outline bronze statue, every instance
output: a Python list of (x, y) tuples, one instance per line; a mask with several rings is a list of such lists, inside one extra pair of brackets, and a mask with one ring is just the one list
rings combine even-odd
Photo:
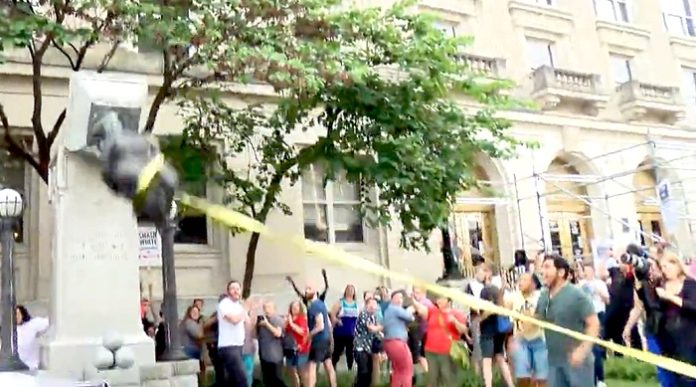
[(138, 217), (151, 221), (159, 225), (164, 224), (168, 218), (172, 207), (172, 203), (178, 184), (178, 177), (174, 168), (169, 164), (165, 163), (164, 167), (159, 171), (145, 192), (140, 194), (136, 193), (138, 179), (146, 165), (160, 153), (158, 146), (154, 144), (144, 135), (129, 130), (125, 130), (116, 112), (110, 112), (96, 123), (88, 140), (88, 145), (95, 146), (102, 164), (102, 179), (115, 194), (132, 200), (135, 213)]

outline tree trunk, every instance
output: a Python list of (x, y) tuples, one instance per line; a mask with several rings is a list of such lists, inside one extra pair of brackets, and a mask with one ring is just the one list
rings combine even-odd
[(260, 236), (260, 233), (252, 233), (248, 246), (246, 256), (245, 269), (243, 281), (243, 288), (242, 295), (244, 299), (248, 298), (251, 292), (252, 281), (254, 274), (256, 253)]
[(444, 264), (443, 279), (447, 279), (452, 277), (456, 275), (456, 269), (454, 255), (452, 249), (451, 240), (448, 227), (441, 227), (442, 243), (442, 248), (441, 250)]

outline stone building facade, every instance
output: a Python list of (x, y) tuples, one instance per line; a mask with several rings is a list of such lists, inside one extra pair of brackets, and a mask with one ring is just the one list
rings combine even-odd
[[(465, 265), (474, 252), (508, 265), (516, 248), (533, 251), (545, 246), (569, 256), (592, 259), (592, 242), (610, 239), (619, 245), (633, 239), (647, 244), (669, 232), (685, 254), (694, 253), (691, 214), (696, 214), (696, 205), (690, 198), (696, 191), (696, 170), (691, 166), (696, 152), (696, 32), (691, 14), (696, 2), (679, 0), (423, 0), (418, 9), (439, 15), (438, 25), (448, 34), (476, 36), (474, 42), (467, 50), (466, 59), (476, 71), (517, 82), (516, 95), (537, 102), (539, 110), (504, 112), (514, 123), (513, 134), (540, 144), (536, 149), (523, 149), (515, 160), (493, 160), (479, 156), (476, 174), (490, 188), (461, 193), (451, 223), (458, 254)], [(286, 187), (282, 199), (291, 206), (295, 215), (272, 214), (268, 224), (277, 231), (325, 240), (385, 266), (433, 281), (442, 271), (439, 234), (432, 237), (432, 253), (406, 251), (399, 247), (399, 228), (369, 229), (352, 209), (352, 188), (337, 182), (321, 188), (321, 171), (312, 170), (294, 187)], [(233, 236), (204, 218), (183, 219), (176, 247), (179, 296), (183, 298), (216, 296), (229, 278), (242, 278), (248, 235)], [(17, 285), (21, 301), (47, 300), (51, 270), (51, 210), (45, 185), (33, 171), (21, 163), (6, 163), (0, 182), (21, 190), (29, 203), (18, 238)], [(383, 280), (332, 266), (283, 246), (262, 240), (257, 253), (254, 292), (279, 295), (289, 289), (284, 277), (318, 280), (321, 267), (326, 267), (335, 295), (349, 282), (361, 289), (377, 285)], [(18, 53), (0, 68), (0, 99), (14, 127), (30, 132), (31, 92), (31, 69), (23, 53)], [(54, 52), (44, 70), (44, 117), (49, 128), (67, 101), (69, 69)], [(160, 80), (158, 74), (161, 64), (155, 56), (132, 49), (119, 50), (111, 64), (111, 70), (144, 75), (154, 91)], [(167, 105), (160, 112), (155, 131), (158, 136), (176, 135), (182, 128), (175, 106)], [(246, 85), (227, 96), (230, 103), (241, 104), (251, 100), (272, 99), (272, 91), (265, 85)], [(144, 294), (160, 298), (160, 270), (144, 267), (141, 274)], [(670, 219), (663, 218), (656, 190), (659, 181), (669, 182), (673, 204)], [(310, 132), (294, 134), (292, 141), (298, 145), (312, 141), (319, 134)], [(212, 200), (221, 200), (221, 191), (214, 186), (198, 187)], [(99, 55), (87, 58), (95, 64)]]

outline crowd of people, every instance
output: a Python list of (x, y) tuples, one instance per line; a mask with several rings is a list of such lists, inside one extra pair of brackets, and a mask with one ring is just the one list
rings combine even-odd
[[(239, 282), (231, 280), (213, 315), (201, 316), (203, 301), (198, 299), (189, 307), (179, 325), (185, 352), (189, 358), (203, 360), (206, 352), (215, 369), (216, 386), (253, 386), (255, 364), (259, 364), (261, 378), (265, 386), (316, 386), (318, 369), (322, 369), (331, 386), (337, 386), (336, 367), (343, 357), (348, 370), (355, 370), (354, 387), (373, 386), (387, 373), (392, 387), (414, 386), (417, 375), (422, 373), (429, 387), (459, 385), (463, 369), (452, 360), (453, 345), (467, 349), (472, 367), (487, 387), (492, 386), (495, 367), (507, 386), (604, 387), (604, 360), (608, 353), (601, 347), (550, 331), (544, 331), (536, 325), (479, 310), (458, 307), (445, 297), (428, 293), (418, 286), (391, 290), (384, 287), (363, 291), (360, 297), (353, 285), (346, 285), (341, 297), (334, 302), (326, 301), (328, 281), (323, 270), (324, 284), (322, 292), (310, 283), (301, 289), (287, 277), (298, 298), (279, 314), (272, 300), (253, 297), (243, 301)], [(696, 337), (690, 334), (696, 327), (696, 281), (691, 278), (679, 256), (668, 248), (656, 247), (647, 252), (635, 245), (600, 264), (588, 264), (541, 252), (530, 261), (522, 251), (516, 253), (515, 265), (507, 274), (498, 272), (481, 258), (474, 260), (475, 270), (464, 290), (473, 297), (576, 331), (696, 364)], [(696, 386), (696, 381), (664, 370), (657, 370), (661, 387)], [(156, 338), (158, 330), (147, 320), (149, 308), (143, 308), (145, 328)], [(157, 344), (159, 354), (164, 346)]]

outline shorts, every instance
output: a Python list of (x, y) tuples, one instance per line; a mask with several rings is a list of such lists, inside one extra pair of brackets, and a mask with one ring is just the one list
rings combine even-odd
[(545, 341), (541, 338), (529, 340), (519, 337), (515, 339), (515, 344), (512, 356), (513, 365), (514, 369), (514, 373), (517, 378), (541, 380), (547, 380), (549, 371), (548, 364), (548, 352)]
[(423, 335), (417, 333), (413, 334), (410, 333), (408, 336), (408, 346), (411, 353), (412, 357), (413, 364), (417, 364), (420, 358), (425, 357), (424, 343), (424, 339)]
[(492, 358), (497, 355), (503, 355), (504, 353), (506, 337), (506, 334), (497, 334), (493, 336), (486, 336), (484, 335), (480, 336), (480, 341), (481, 355), (482, 359), (488, 358)]
[(572, 367), (567, 364), (558, 365), (549, 367), (548, 386), (559, 387), (595, 387), (594, 376), (594, 360), (592, 355), (589, 355), (585, 362), (578, 367)]
[(199, 360), (201, 359), (201, 355), (202, 353), (201, 348), (194, 346), (183, 346), (183, 351), (188, 358), (191, 359)]
[(316, 341), (313, 341), (311, 344), (309, 353), (308, 357), (308, 361), (316, 363), (322, 363), (331, 357), (331, 343), (329, 338)]
[(304, 367), (308, 363), (309, 357), (309, 353), (295, 353), (290, 356), (286, 356), (286, 366), (289, 367), (299, 369)]

